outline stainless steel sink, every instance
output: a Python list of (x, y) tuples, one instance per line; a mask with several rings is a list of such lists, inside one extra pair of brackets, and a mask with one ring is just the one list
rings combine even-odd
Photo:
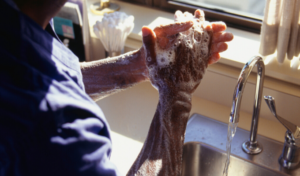
[[(183, 165), (182, 176), (222, 176), (223, 170), (225, 163), (227, 157), (226, 152), (203, 143), (197, 142), (189, 142), (184, 145), (183, 154)], [(250, 162), (242, 158), (239, 158), (235, 156), (231, 156), (230, 164), (228, 172), (228, 176), (282, 176), (289, 175), (283, 173), (277, 172), (266, 168)]]
[[(187, 176), (222, 176), (223, 170), (227, 156), (226, 151), (227, 124), (206, 117), (195, 113), (189, 120), (187, 125), (183, 155), (183, 170), (182, 175)], [(283, 143), (258, 135), (257, 139), (263, 147), (263, 151), (256, 155), (250, 155), (245, 153), (242, 149), (242, 143), (246, 141), (249, 137), (249, 131), (238, 128), (231, 144), (231, 163), (230, 163), (228, 176), (283, 176), (285, 175), (300, 176), (300, 166), (292, 170), (285, 169), (278, 164), (278, 159), (281, 154), (283, 147)], [(284, 137), (285, 133), (281, 135)]]

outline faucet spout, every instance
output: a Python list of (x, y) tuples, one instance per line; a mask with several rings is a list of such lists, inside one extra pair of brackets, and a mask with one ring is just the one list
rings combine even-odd
[(257, 66), (257, 81), (256, 85), (255, 98), (253, 110), (252, 121), (250, 133), (250, 137), (249, 141), (245, 142), (242, 147), (245, 152), (249, 154), (257, 154), (261, 152), (262, 150), (261, 146), (257, 143), (257, 133), (259, 116), (261, 104), (262, 95), (264, 79), (265, 68), (263, 60), (260, 56), (255, 56), (250, 59), (245, 65), (242, 70), (239, 76), (237, 84), (234, 91), (233, 98), (233, 102), (230, 115), (229, 122), (232, 123), (238, 123), (239, 121), (239, 117), (240, 107), (242, 99), (242, 95), (248, 78), (255, 65)]

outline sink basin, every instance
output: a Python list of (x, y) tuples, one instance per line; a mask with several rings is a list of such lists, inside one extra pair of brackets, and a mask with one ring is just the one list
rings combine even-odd
[[(193, 114), (189, 120), (186, 129), (183, 153), (183, 170), (182, 175), (187, 176), (222, 176), (225, 163), (227, 157), (226, 150), (227, 130), (228, 124), (204, 116), (197, 114)], [(249, 155), (242, 150), (242, 145), (249, 137), (249, 131), (237, 128), (235, 136), (232, 141), (231, 148), (231, 162), (229, 166), (229, 171), (228, 176), (281, 176), (285, 175), (300, 176), (300, 164), (295, 169), (289, 170), (280, 166), (278, 159), (280, 157), (283, 147), (283, 143), (271, 139), (257, 134), (257, 139), (263, 149), (261, 153), (254, 155)], [(285, 137), (283, 133), (281, 137)]]
[[(225, 151), (218, 149), (203, 143), (197, 142), (189, 142), (184, 145), (183, 152), (183, 161), (182, 176), (222, 176), (223, 171), (227, 155)], [(277, 172), (266, 168), (250, 162), (242, 158), (239, 158), (235, 156), (231, 155), (230, 165), (228, 172), (228, 176), (284, 176), (289, 175), (283, 173)]]

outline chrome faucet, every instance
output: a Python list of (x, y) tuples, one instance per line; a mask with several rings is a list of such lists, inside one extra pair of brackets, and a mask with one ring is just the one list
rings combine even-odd
[(246, 83), (251, 71), (252, 71), (255, 65), (257, 65), (257, 79), (255, 95), (255, 99), (252, 118), (252, 122), (250, 132), (250, 136), (249, 140), (243, 143), (242, 146), (243, 151), (249, 154), (257, 154), (261, 152), (262, 151), (262, 147), (257, 141), (257, 134), (259, 115), (260, 111), (262, 94), (263, 88), (265, 68), (264, 63), (262, 58), (258, 56), (255, 56), (250, 59), (245, 65), (242, 70), (239, 76), (237, 84), (234, 91), (232, 108), (231, 111), (229, 122), (234, 123), (238, 123), (239, 121), (240, 103), (241, 105), (242, 96)]
[(279, 164), (285, 168), (290, 169), (296, 168), (295, 167), (299, 164), (300, 160), (300, 127), (290, 122), (279, 116), (276, 112), (275, 104), (275, 100), (273, 97), (269, 96), (264, 96), (264, 98), (268, 106), (272, 113), (279, 121), (282, 125), (286, 127), (287, 131), (285, 135), (285, 141), (282, 153), (279, 159)]

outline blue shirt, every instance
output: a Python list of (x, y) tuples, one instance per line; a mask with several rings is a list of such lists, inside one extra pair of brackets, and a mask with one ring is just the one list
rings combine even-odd
[(49, 24), (45, 31), (35, 22), (19, 10), (12, 0), (0, 0), (0, 7), (0, 131), (0, 176), (19, 176), (72, 175), (118, 175), (114, 165), (109, 160), (111, 149), (111, 142), (108, 125), (100, 108), (85, 94), (78, 58), (58, 40)]

